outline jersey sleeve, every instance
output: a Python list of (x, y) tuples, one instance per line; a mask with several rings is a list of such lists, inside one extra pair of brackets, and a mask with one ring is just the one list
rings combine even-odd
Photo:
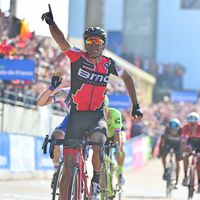
[(121, 77), (123, 75), (124, 71), (123, 67), (117, 63), (113, 60), (111, 58), (111, 64), (110, 73), (112, 73), (114, 75)]
[(62, 88), (57, 91), (58, 92), (54, 94), (54, 100), (55, 102), (61, 99), (65, 99), (67, 97), (70, 90), (70, 87), (66, 87), (68, 88)]
[(79, 59), (83, 53), (84, 52), (80, 49), (76, 47), (73, 47), (71, 48), (67, 51), (63, 53), (68, 57), (69, 57), (71, 63), (73, 63)]

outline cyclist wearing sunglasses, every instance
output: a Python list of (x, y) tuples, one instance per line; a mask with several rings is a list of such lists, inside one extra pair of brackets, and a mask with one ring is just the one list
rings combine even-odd
[(173, 151), (174, 150), (176, 157), (176, 181), (175, 185), (177, 186), (179, 177), (180, 165), (179, 163), (181, 158), (182, 158), (181, 151), (181, 124), (179, 120), (175, 118), (173, 119), (171, 119), (167, 125), (164, 133), (161, 137), (160, 145), (159, 150), (159, 157), (161, 157), (164, 170), (163, 177), (164, 181), (168, 179), (168, 171), (166, 167), (166, 157), (172, 147)]
[[(82, 138), (85, 132), (89, 132), (91, 140), (100, 141), (106, 141), (107, 127), (103, 109), (106, 87), (109, 80), (109, 75), (112, 74), (122, 78), (128, 91), (133, 105), (132, 112), (132, 116), (138, 120), (141, 120), (143, 114), (140, 109), (137, 99), (134, 83), (130, 75), (121, 67), (116, 64), (113, 59), (103, 56), (102, 54), (107, 42), (107, 36), (104, 30), (98, 27), (90, 27), (84, 32), (83, 36), (85, 47), (85, 52), (79, 49), (71, 46), (69, 42), (65, 38), (63, 34), (57, 26), (54, 20), (50, 5), (49, 6), (49, 12), (42, 14), (42, 20), (45, 20), (49, 27), (52, 36), (66, 56), (68, 56), (71, 62), (71, 92), (72, 96), (71, 107), (67, 129), (66, 139), (75, 139)], [(100, 193), (99, 180), (102, 164), (99, 155), (99, 147), (93, 147), (93, 152), (92, 163), (94, 171), (90, 191), (90, 199), (94, 200), (98, 199)], [(66, 186), (68, 183), (68, 175), (67, 171), (70, 170), (72, 158), (74, 157), (66, 156), (68, 149), (64, 147), (63, 153), (66, 171), (64, 170), (61, 182), (60, 200), (64, 200), (66, 195)]]
[[(199, 114), (196, 112), (192, 112), (188, 114), (186, 118), (187, 120), (187, 124), (183, 126), (182, 134), (186, 144), (184, 148), (184, 151), (188, 153), (186, 154), (188, 155), (193, 151), (191, 150), (195, 149), (197, 153), (200, 153), (200, 129), (199, 118)], [(184, 174), (183, 185), (186, 186), (187, 186), (188, 182), (188, 178), (187, 176), (189, 161), (189, 156), (186, 156), (184, 158)], [(200, 193), (200, 154), (198, 157), (197, 167), (198, 181), (198, 193)]]

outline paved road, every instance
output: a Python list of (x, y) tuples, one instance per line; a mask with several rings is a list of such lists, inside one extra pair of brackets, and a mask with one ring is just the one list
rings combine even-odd
[[(126, 182), (123, 200), (132, 200), (130, 199), (137, 200), (166, 200), (165, 195), (165, 184), (161, 178), (162, 170), (161, 165), (159, 160), (153, 160), (148, 163), (144, 168), (133, 172), (126, 172)], [(24, 181), (0, 181), (0, 200), (50, 200), (51, 198), (50, 193), (49, 180), (42, 180)], [(187, 189), (181, 186), (178, 190), (174, 191), (173, 192), (171, 200), (182, 200), (187, 199)], [(194, 200), (200, 199), (200, 195), (195, 193)]]

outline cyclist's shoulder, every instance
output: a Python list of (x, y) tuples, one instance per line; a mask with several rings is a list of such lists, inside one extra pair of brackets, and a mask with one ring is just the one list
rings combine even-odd
[(74, 46), (70, 48), (66, 51), (64, 52), (63, 53), (68, 56), (75, 55), (80, 55), (85, 54), (85, 52), (79, 48), (78, 47), (74, 47)]

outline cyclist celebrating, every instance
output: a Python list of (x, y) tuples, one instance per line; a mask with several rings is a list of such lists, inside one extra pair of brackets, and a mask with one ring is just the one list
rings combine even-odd
[[(184, 174), (183, 185), (186, 186), (188, 185), (188, 179), (187, 175), (189, 162), (189, 156), (193, 149), (195, 149), (197, 153), (200, 153), (200, 124), (198, 123), (199, 121), (199, 114), (196, 112), (192, 112), (188, 114), (186, 120), (187, 118), (187, 124), (183, 126), (183, 130), (182, 133), (183, 137), (186, 141), (186, 144), (184, 148), (184, 151), (187, 152), (187, 156), (184, 157)], [(200, 157), (198, 154), (197, 162), (197, 166), (198, 182), (198, 193), (200, 193)]]
[(120, 111), (114, 108), (110, 108), (109, 105), (109, 100), (107, 96), (105, 96), (104, 104), (105, 106), (105, 113), (108, 131), (107, 138), (107, 142), (112, 141), (110, 142), (118, 143), (119, 145), (119, 151), (115, 156), (118, 165), (119, 177), (119, 183), (120, 185), (124, 185), (125, 181), (123, 175), (123, 166), (125, 158), (125, 153), (123, 147), (126, 140), (126, 135), (122, 122), (122, 116)]
[[(109, 75), (113, 74), (122, 78), (129, 93), (133, 105), (132, 116), (139, 120), (141, 119), (143, 115), (140, 109), (137, 99), (134, 83), (130, 75), (121, 67), (116, 65), (113, 59), (103, 56), (102, 54), (107, 42), (107, 36), (105, 31), (98, 27), (90, 27), (84, 32), (83, 37), (86, 51), (83, 51), (77, 48), (72, 47), (68, 41), (65, 38), (63, 34), (57, 26), (54, 20), (50, 5), (49, 6), (49, 12), (42, 14), (42, 20), (45, 20), (49, 27), (52, 36), (65, 55), (68, 56), (71, 62), (71, 109), (69, 115), (69, 119), (65, 137), (67, 139), (79, 139), (83, 137), (86, 131), (90, 133), (90, 139), (93, 141), (106, 141), (107, 127), (103, 111), (104, 97), (105, 97), (106, 87), (109, 80)], [(92, 162), (94, 173), (91, 181), (90, 199), (94, 200), (98, 199), (100, 193), (99, 180), (102, 164), (99, 154), (99, 147), (93, 147), (93, 153)], [(61, 180), (60, 191), (60, 199), (65, 200), (66, 190), (68, 183), (68, 172), (70, 169), (74, 154), (72, 152), (72, 150), (64, 147), (63, 153), (65, 169)]]
[[(45, 106), (56, 102), (64, 99), (65, 103), (69, 106), (69, 105), (70, 101), (70, 87), (63, 88), (59, 89), (58, 88), (61, 84), (62, 78), (62, 74), (61, 72), (57, 72), (55, 73), (54, 73), (51, 79), (51, 83), (49, 88), (44, 92), (41, 94), (37, 101), (37, 105), (40, 106)], [(64, 119), (61, 123), (61, 124), (56, 127), (52, 133), (51, 138), (60, 139), (64, 139), (66, 131), (66, 128), (68, 120), (68, 115), (66, 115)], [(51, 188), (53, 189), (54, 185), (54, 181), (59, 164), (61, 152), (60, 154), (60, 148), (57, 144), (54, 149), (54, 155), (52, 160), (55, 172), (54, 172), (51, 184)], [(68, 106), (68, 111), (69, 109), (69, 108)]]
[(166, 157), (172, 147), (173, 151), (174, 150), (176, 157), (176, 181), (175, 186), (177, 186), (179, 177), (180, 165), (179, 163), (181, 158), (182, 158), (181, 151), (181, 124), (179, 120), (175, 118), (176, 119), (171, 119), (167, 125), (164, 133), (161, 137), (160, 145), (159, 150), (159, 157), (161, 157), (163, 166), (164, 168), (163, 179), (166, 180), (168, 179), (168, 171), (166, 167)]

